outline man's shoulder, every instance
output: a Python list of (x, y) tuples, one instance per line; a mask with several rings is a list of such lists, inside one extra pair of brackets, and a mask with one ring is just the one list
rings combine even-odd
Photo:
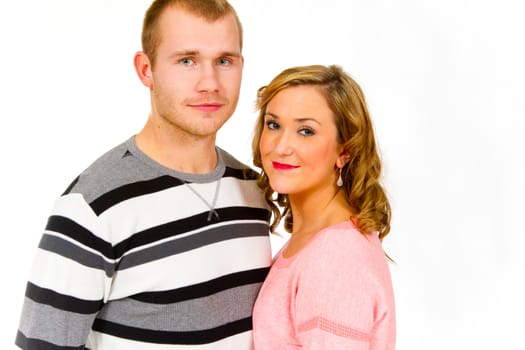
[(252, 180), (257, 178), (257, 172), (252, 168), (246, 164), (242, 162), (236, 158), (228, 152), (218, 147), (218, 153), (219, 151), (224, 162), (226, 168), (226, 172), (225, 176), (231, 176), (236, 177), (242, 179), (248, 179)]
[(134, 153), (135, 151), (129, 139), (106, 152), (98, 158), (79, 174), (69, 186), (63, 194), (78, 193), (82, 194), (87, 202), (89, 202), (108, 191), (132, 182), (138, 181), (144, 178), (144, 172), (149, 170), (144, 167)]
[(229, 167), (240, 169), (249, 168), (248, 165), (245, 164), (239, 160), (230, 153), (223, 149), (219, 147), (217, 147), (218, 152), (221, 154), (221, 158), (222, 158), (226, 166)]

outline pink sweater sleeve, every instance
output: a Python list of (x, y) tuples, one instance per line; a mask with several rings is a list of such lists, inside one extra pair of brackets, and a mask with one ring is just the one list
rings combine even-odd
[(379, 240), (376, 235), (364, 236), (354, 229), (336, 227), (325, 232), (301, 253), (297, 266), (295, 285), (296, 294), (291, 296), (294, 315), (295, 333), (303, 349), (326, 349), (335, 350), (340, 349), (361, 350), (393, 350), (395, 346), (395, 323), (394, 300), (390, 272)]

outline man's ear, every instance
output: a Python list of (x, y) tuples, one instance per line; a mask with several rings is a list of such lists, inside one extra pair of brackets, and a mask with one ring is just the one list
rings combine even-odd
[(147, 87), (151, 89), (153, 86), (153, 81), (151, 77), (151, 66), (150, 61), (147, 55), (143, 52), (140, 51), (135, 54), (134, 59), (134, 66), (137, 74), (141, 82)]

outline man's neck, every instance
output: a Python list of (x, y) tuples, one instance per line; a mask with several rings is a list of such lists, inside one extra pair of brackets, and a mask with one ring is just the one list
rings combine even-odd
[(215, 147), (215, 136), (198, 137), (198, 136), (183, 135), (171, 132), (166, 132), (153, 127), (150, 123), (147, 123), (140, 133), (136, 135), (135, 140), (137, 147), (148, 156), (160, 164), (168, 168), (181, 172), (197, 174), (205, 174), (211, 172), (217, 165), (217, 155)]

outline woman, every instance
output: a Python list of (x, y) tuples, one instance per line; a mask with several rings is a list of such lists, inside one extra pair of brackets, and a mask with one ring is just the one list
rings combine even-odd
[(254, 164), (263, 170), (259, 178), (259, 183), (274, 214), (273, 231), (284, 216), (284, 227), (292, 236), (276, 256), (275, 261), (256, 301), (254, 312), (254, 341), (256, 350), (315, 349), (383, 350), (395, 348), (395, 318), (393, 290), (386, 256), (380, 243), (390, 230), (390, 205), (379, 180), (381, 167), (371, 122), (361, 88), (339, 66), (314, 66), (288, 68), (259, 90), (257, 106), (260, 111), (253, 141)]

